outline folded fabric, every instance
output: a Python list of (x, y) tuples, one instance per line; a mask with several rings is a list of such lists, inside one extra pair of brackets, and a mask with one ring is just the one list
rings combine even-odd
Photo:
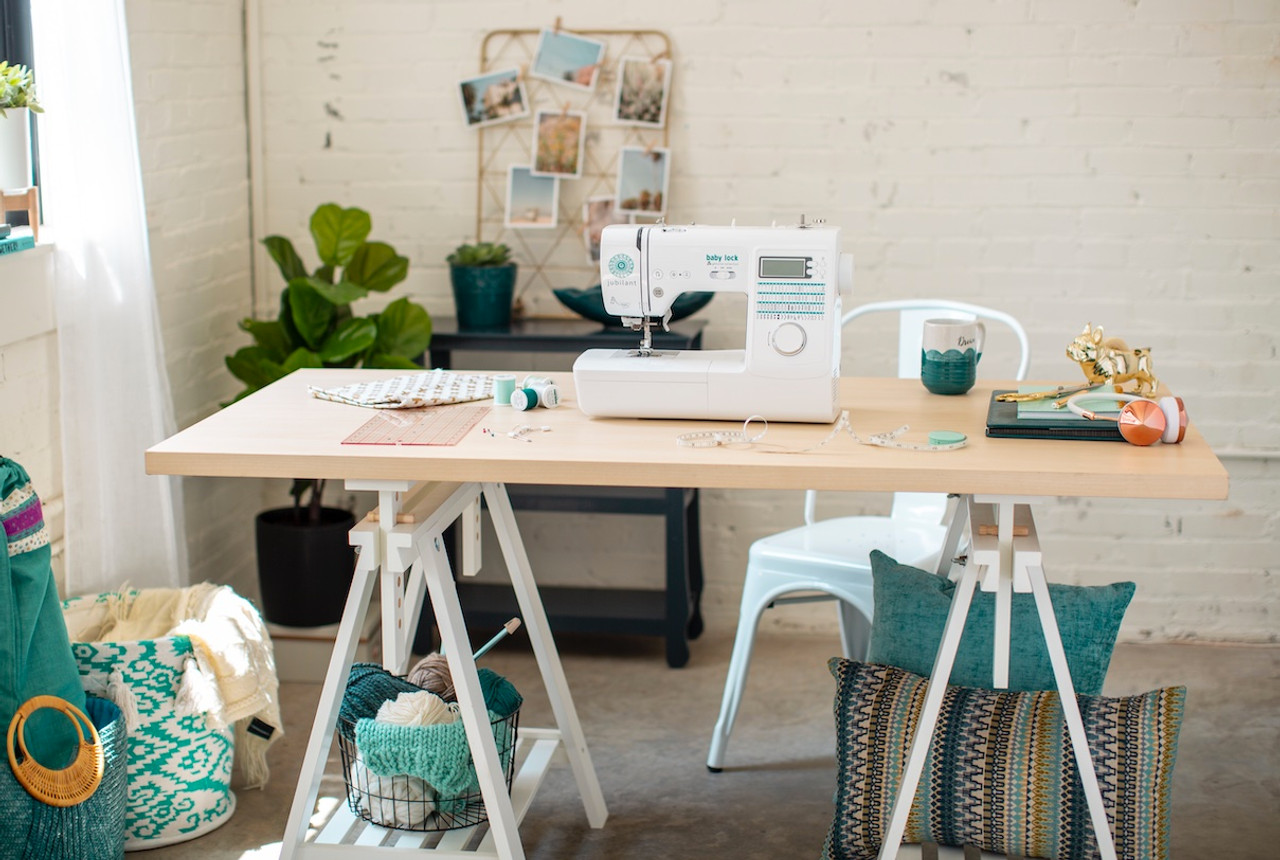
[(309, 390), (313, 397), (353, 405), (384, 409), (400, 409), (474, 401), (491, 397), (493, 392), (492, 376), (481, 374), (461, 374), (438, 369), (422, 373), (358, 383), (331, 389), (310, 386)]

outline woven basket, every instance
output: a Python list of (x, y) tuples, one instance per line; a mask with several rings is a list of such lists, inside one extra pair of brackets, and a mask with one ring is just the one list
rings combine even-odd
[(4, 860), (117, 860), (124, 856), (127, 770), (127, 734), (121, 710), (108, 700), (89, 695), (85, 711), (97, 731), (104, 755), (105, 766), (102, 780), (95, 792), (81, 804), (65, 807), (55, 807), (36, 800), (20, 785), (7, 764), (0, 768), (0, 818), (4, 823), (4, 836), (0, 840), (0, 857)]
[(73, 651), (87, 689), (108, 689), (113, 671), (118, 672), (137, 703), (138, 724), (130, 730), (128, 742), (128, 800), (126, 814), (127, 851), (159, 847), (199, 837), (228, 821), (235, 810), (236, 799), (230, 788), (235, 739), (231, 728), (213, 729), (202, 715), (179, 715), (174, 704), (188, 661), (195, 662), (192, 644), (187, 636), (171, 636), (148, 640), (117, 642), (77, 642), (74, 631), (88, 628), (96, 613), (102, 612), (107, 596), (72, 598), (62, 603)]

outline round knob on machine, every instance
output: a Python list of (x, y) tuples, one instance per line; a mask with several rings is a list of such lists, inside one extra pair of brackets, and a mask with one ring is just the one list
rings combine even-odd
[(772, 347), (780, 354), (784, 356), (792, 356), (801, 352), (805, 347), (807, 340), (807, 335), (803, 327), (793, 322), (785, 322), (774, 331), (772, 338)]

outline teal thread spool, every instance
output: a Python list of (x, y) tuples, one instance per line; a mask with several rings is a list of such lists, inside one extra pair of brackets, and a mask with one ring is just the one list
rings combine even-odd
[(500, 374), (493, 377), (494, 405), (499, 406), (506, 406), (510, 405), (511, 396), (515, 388), (515, 376), (510, 374)]

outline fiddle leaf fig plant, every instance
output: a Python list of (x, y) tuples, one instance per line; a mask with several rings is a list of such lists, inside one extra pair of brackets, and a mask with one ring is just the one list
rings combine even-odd
[[(310, 220), (310, 231), (320, 265), (310, 272), (289, 238), (275, 234), (262, 240), (284, 279), (279, 315), (273, 320), (243, 319), (238, 326), (254, 340), (226, 358), (226, 367), (245, 387), (233, 400), (238, 400), (300, 368), (347, 367), (422, 369), (415, 361), (429, 348), (433, 322), (425, 308), (405, 297), (390, 302), (382, 311), (359, 317), (353, 312), (352, 303), (373, 293), (384, 293), (407, 278), (408, 261), (387, 243), (368, 241), (373, 222), (367, 211), (327, 203), (317, 207)], [(303, 506), (302, 497), (309, 487), (312, 491), (308, 506), (318, 522), (323, 482), (301, 479), (294, 484), (295, 510)]]

